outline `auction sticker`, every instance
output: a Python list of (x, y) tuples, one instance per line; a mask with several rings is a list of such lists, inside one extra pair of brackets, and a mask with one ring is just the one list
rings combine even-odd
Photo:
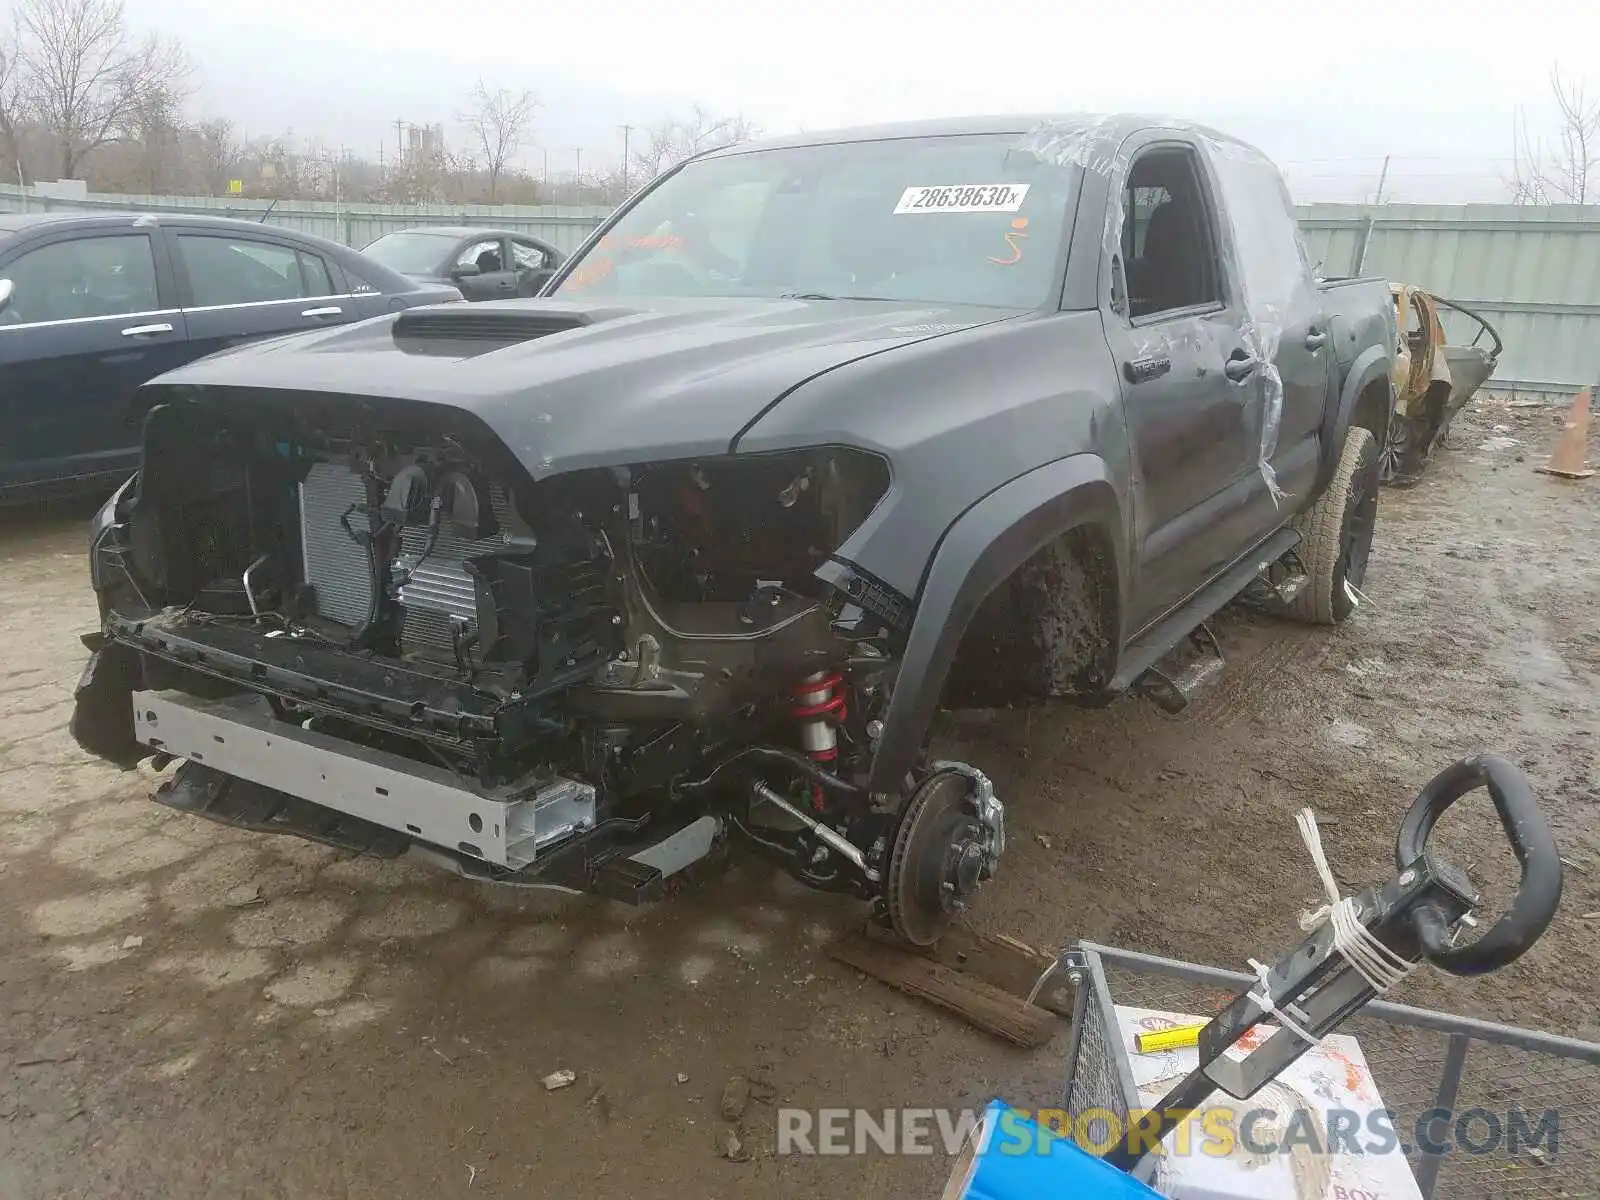
[(906, 187), (893, 211), (894, 215), (929, 212), (954, 213), (1005, 213), (1019, 210), (1029, 190), (1029, 184), (987, 184), (983, 185), (934, 185)]

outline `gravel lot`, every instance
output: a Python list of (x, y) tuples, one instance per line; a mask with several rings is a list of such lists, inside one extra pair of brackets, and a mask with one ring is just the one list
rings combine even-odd
[[(241, 835), (146, 802), (157, 778), (146, 768), (124, 774), (81, 755), (64, 732), (84, 633), (93, 627), (81, 507), (0, 517), (0, 1030), (0, 1197), (427, 1197), (467, 1195), (936, 1196), (948, 1165), (932, 1158), (775, 1158), (772, 1106), (979, 1105), (991, 1095), (1047, 1104), (1059, 1087), (1063, 1040), (1032, 1053), (1013, 1050), (827, 960), (819, 947), (860, 917), (857, 906), (809, 893), (746, 856), (705, 872), (684, 895), (647, 909), (484, 890), (407, 863), (377, 864), (290, 839)], [(1544, 942), (1515, 968), (1470, 986), (1427, 971), (1406, 984), (1408, 1001), (1600, 1039), (1593, 975), (1600, 911), (1600, 837), (1595, 794), (1600, 717), (1600, 479), (1571, 486), (1534, 474), (1560, 424), (1549, 410), (1481, 405), (1417, 488), (1385, 494), (1365, 608), (1331, 633), (1230, 612), (1218, 627), (1231, 663), (1219, 689), (1178, 718), (1129, 700), (1105, 710), (963, 715), (944, 724), (941, 749), (989, 769), (1008, 804), (1010, 852), (971, 920), (1052, 950), (1078, 936), (1233, 967), (1283, 947), (1317, 886), (1290, 819), (1307, 802), (1318, 808), (1336, 873), (1351, 886), (1388, 873), (1394, 825), (1418, 786), (1456, 756), (1486, 747), (1522, 762), (1545, 800), (1570, 869), (1563, 913)], [(723, 1085), (735, 1074), (759, 1081), (743, 1122), (744, 1162), (721, 1158)], [(1454, 846), (1486, 879), (1506, 868), (1480, 811), (1454, 823)], [(559, 1067), (577, 1072), (574, 1086), (547, 1093), (538, 1080)]]

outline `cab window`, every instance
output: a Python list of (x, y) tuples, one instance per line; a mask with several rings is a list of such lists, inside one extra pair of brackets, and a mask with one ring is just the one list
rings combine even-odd
[(0, 323), (12, 325), (137, 314), (160, 310), (154, 257), (149, 237), (143, 233), (80, 238), (53, 242), (23, 254), (0, 271), (0, 278), (10, 279), (14, 290), (9, 305), (0, 312)]
[(545, 250), (535, 244), (520, 242), (513, 242), (513, 254), (516, 267), (520, 270), (541, 270), (549, 265), (549, 257)]
[(1207, 189), (1191, 150), (1184, 148), (1158, 148), (1137, 158), (1130, 169), (1123, 194), (1123, 243), (1121, 248), (1126, 270), (1129, 315), (1137, 320), (1172, 311), (1220, 305), (1223, 300), (1217, 238)]
[(498, 238), (474, 243), (466, 247), (457, 258), (457, 266), (476, 266), (483, 275), (504, 269), (501, 243)]
[(231, 237), (180, 233), (177, 238), (179, 252), (189, 278), (193, 307), (206, 307), (300, 299), (305, 295), (297, 251), (282, 244)]

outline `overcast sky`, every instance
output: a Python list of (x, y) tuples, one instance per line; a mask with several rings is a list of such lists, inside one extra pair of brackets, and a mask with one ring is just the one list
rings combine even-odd
[(772, 132), (959, 113), (1132, 109), (1201, 119), (1258, 144), (1283, 165), (1295, 191), (1305, 199), (1370, 197), (1385, 153), (1395, 156), (1385, 196), (1422, 201), (1497, 199), (1511, 163), (1513, 115), (1521, 105), (1535, 128), (1550, 119), (1548, 73), (1557, 63), (1600, 95), (1600, 71), (1591, 53), (1600, 31), (1594, 0), (1541, 0), (1522, 6), (1478, 0), (1344, 0), (1340, 3), (1020, 0), (819, 0), (765, 9), (746, 0), (582, 0), (578, 3), (292, 0), (126, 0), (134, 25), (179, 35), (202, 70), (196, 110), (231, 116), (253, 136), (292, 130), (372, 157), (395, 142), (394, 121), (442, 122), (457, 142), (464, 93), (480, 75), (492, 86), (533, 89), (542, 102), (538, 128), (521, 160), (537, 172), (548, 149), (551, 171), (570, 170), (581, 145), (585, 170), (620, 157), (622, 123), (643, 125), (696, 102), (720, 113), (743, 112)]

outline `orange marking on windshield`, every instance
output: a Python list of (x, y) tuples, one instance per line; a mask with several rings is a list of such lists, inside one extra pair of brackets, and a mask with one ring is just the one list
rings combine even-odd
[(1002, 258), (990, 256), (987, 261), (999, 265), (1013, 265), (1022, 259), (1022, 249), (1017, 240), (1027, 238), (1026, 228), (1029, 220), (1024, 217), (1017, 217), (1010, 222), (1011, 228), (1003, 232), (1004, 239), (1011, 252), (1010, 257)]
[(674, 249), (681, 248), (684, 244), (684, 240), (681, 236), (673, 234), (665, 235), (649, 235), (630, 238), (623, 244), (631, 248), (652, 249)]
[(565, 281), (562, 287), (575, 291), (589, 287), (610, 275), (614, 267), (614, 261), (609, 257), (600, 257), (591, 261), (580, 264)]

